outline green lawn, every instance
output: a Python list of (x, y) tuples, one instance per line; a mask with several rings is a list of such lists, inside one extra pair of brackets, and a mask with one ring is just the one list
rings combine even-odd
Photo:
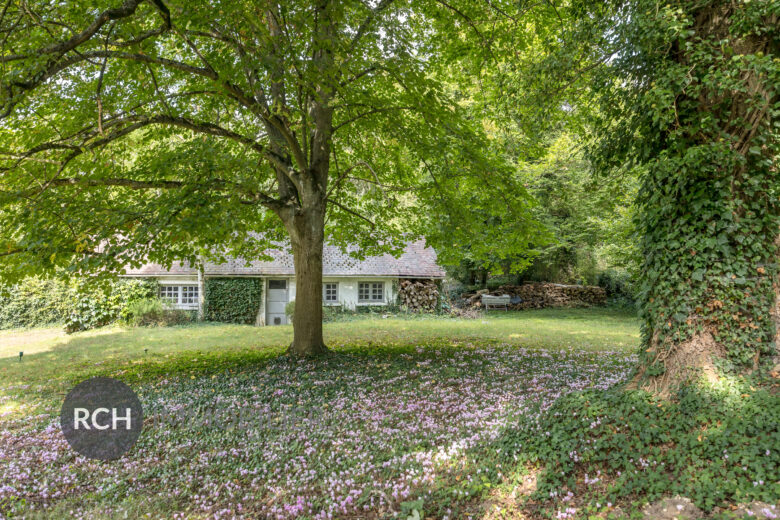
[[(540, 519), (545, 518), (640, 518), (645, 503), (676, 495), (686, 496), (713, 518), (743, 518), (730, 512), (740, 504), (751, 503), (753, 513), (766, 509), (780, 497), (780, 404), (776, 394), (745, 378), (726, 379), (716, 388), (687, 388), (675, 402), (662, 402), (643, 392), (625, 392), (619, 386), (633, 371), (639, 339), (638, 319), (609, 309), (498, 312), (473, 320), (427, 317), (360, 318), (325, 324), (325, 336), (332, 353), (314, 360), (288, 359), (283, 353), (291, 338), (292, 328), (213, 325), (143, 329), (108, 328), (68, 336), (56, 329), (0, 331), (0, 517), (51, 518), (261, 518), (326, 520), (332, 518)], [(144, 406), (145, 424), (137, 444), (119, 460), (101, 463), (75, 455), (60, 432), (58, 414), (65, 393), (77, 383), (96, 374), (119, 378), (134, 387)]]
[[(624, 379), (631, 369), (638, 340), (638, 321), (628, 314), (605, 310), (498, 312), (473, 320), (438, 317), (365, 317), (325, 324), (325, 338), (333, 353), (325, 358), (307, 361), (290, 360), (282, 355), (292, 336), (291, 327), (257, 327), (207, 324), (182, 327), (139, 329), (107, 328), (67, 336), (56, 329), (0, 331), (0, 446), (0, 500), (0, 506), (30, 517), (138, 517), (144, 512), (163, 519), (179, 514), (187, 518), (233, 517), (322, 518), (364, 515), (373, 518), (424, 510), (438, 518), (478, 515), (490, 486), (522, 477), (526, 470), (506, 463), (496, 445), (507, 427), (569, 392), (584, 388), (605, 388)], [(132, 385), (141, 396), (148, 425), (133, 451), (118, 461), (99, 463), (74, 456), (58, 430), (57, 411), (66, 392), (76, 383), (94, 375), (114, 376)], [(200, 418), (218, 402), (230, 415), (201, 421), (170, 424), (179, 412), (192, 410)]]
[[(206, 324), (181, 327), (132, 329), (111, 327), (68, 335), (56, 328), (0, 331), (0, 396), (6, 397), (6, 404), (0, 403), (0, 413), (13, 410), (13, 404), (46, 402), (62, 394), (76, 382), (95, 375), (113, 375), (136, 381), (180, 371), (189, 373), (212, 372), (233, 364), (243, 365), (282, 353), (292, 338), (292, 326), (261, 327)], [(325, 342), (334, 350), (378, 346), (388, 347), (429, 343), (481, 343), (521, 345), (533, 348), (557, 349), (572, 347), (585, 350), (623, 349), (632, 353), (639, 341), (638, 320), (628, 313), (603, 309), (572, 309), (491, 313), (483, 319), (455, 319), (435, 317), (389, 318), (365, 318), (325, 324)], [(34, 394), (18, 387), (26, 385), (36, 387)], [(25, 354), (19, 363), (19, 351)]]

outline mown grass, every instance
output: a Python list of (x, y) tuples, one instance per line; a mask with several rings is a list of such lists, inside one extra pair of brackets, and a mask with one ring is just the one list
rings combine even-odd
[[(293, 361), (282, 355), (292, 335), (289, 327), (258, 328), (226, 325), (201, 325), (161, 329), (107, 329), (65, 336), (51, 330), (4, 332), (0, 361), (0, 445), (0, 499), (5, 495), (6, 507), (26, 517), (172, 517), (177, 513), (187, 518), (240, 517), (319, 518), (407, 516), (415, 511), (450, 519), (479, 514), (473, 502), (511, 476), (525, 473), (497, 450), (495, 441), (524, 415), (538, 413), (561, 395), (583, 388), (605, 388), (624, 378), (633, 363), (639, 328), (634, 317), (602, 310), (565, 310), (491, 314), (473, 321), (434, 317), (367, 318), (326, 324), (325, 335), (333, 354), (314, 361)], [(64, 393), (75, 383), (94, 375), (110, 375), (130, 383), (140, 394), (148, 421), (138, 445), (122, 459), (103, 464), (74, 456), (57, 429), (57, 415)], [(20, 363), (16, 356), (20, 344), (27, 352)], [(214, 417), (215, 403), (226, 413)]]
[[(56, 328), (0, 331), (0, 414), (29, 414), (46, 405), (54, 405), (74, 383), (99, 374), (118, 377), (130, 382), (139, 382), (177, 373), (192, 375), (222, 371), (227, 368), (251, 365), (282, 354), (292, 339), (292, 326), (263, 327), (217, 324), (202, 324), (167, 328), (130, 328), (111, 327), (68, 335)], [(434, 342), (440, 344), (465, 343), (522, 345), (531, 348), (558, 349), (572, 347), (583, 350), (624, 349), (631, 352), (639, 342), (638, 322), (631, 314), (607, 309), (565, 309), (516, 312), (493, 312), (479, 319), (455, 319), (439, 317), (374, 317), (324, 324), (325, 341), (332, 350), (357, 349), (380, 345), (386, 347), (416, 345)], [(20, 363), (19, 351), (25, 352)]]
[[(290, 326), (261, 328), (210, 324), (151, 329), (110, 328), (66, 336), (56, 329), (0, 332), (0, 515), (33, 518), (310, 518), (439, 518), (443, 519), (640, 518), (646, 502), (673, 495), (685, 495), (714, 518), (743, 518), (731, 510), (752, 501), (752, 511), (777, 512), (770, 506), (780, 495), (780, 438), (776, 427), (780, 412), (777, 393), (746, 377), (724, 379), (718, 388), (689, 387), (672, 402), (661, 402), (642, 392), (625, 392), (619, 385), (633, 369), (639, 336), (637, 320), (629, 314), (581, 309), (492, 314), (473, 320), (432, 317), (364, 317), (326, 324), (324, 333), (333, 353), (317, 360), (294, 360), (283, 355), (292, 333)], [(95, 375), (113, 376), (132, 384), (143, 402), (147, 421), (138, 444), (119, 461), (97, 462), (73, 455), (59, 431), (57, 414), (65, 392), (76, 383)]]

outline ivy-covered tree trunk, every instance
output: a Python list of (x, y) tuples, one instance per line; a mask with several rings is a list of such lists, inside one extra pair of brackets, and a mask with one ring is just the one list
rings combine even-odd
[[(775, 324), (775, 368), (780, 362), (780, 269), (778, 269), (776, 273), (775, 285), (775, 305), (773, 317)], [(775, 242), (775, 248), (778, 253), (777, 263), (778, 261), (780, 264), (780, 233)]]
[[(775, 314), (777, 294), (778, 224), (780, 215), (777, 129), (778, 95), (778, 16), (730, 2), (683, 3), (689, 25), (672, 44), (650, 93), (658, 104), (666, 96), (669, 121), (663, 133), (663, 148), (649, 164), (640, 195), (642, 249), (644, 253), (642, 307), (644, 326), (640, 366), (633, 384), (665, 396), (682, 382), (702, 376), (714, 382), (724, 374), (750, 372), (777, 353)], [(756, 24), (756, 15), (765, 25)]]

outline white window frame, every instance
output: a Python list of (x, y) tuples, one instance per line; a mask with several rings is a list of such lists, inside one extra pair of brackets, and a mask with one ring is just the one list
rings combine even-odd
[[(367, 281), (362, 281), (358, 283), (358, 303), (369, 304), (377, 304), (385, 302), (385, 282)], [(367, 298), (361, 295), (361, 290), (363, 285), (367, 285), (368, 294)], [(380, 294), (380, 298), (375, 298), (375, 295), (378, 290)]]
[(180, 288), (178, 285), (166, 284), (161, 284), (159, 287), (159, 292), (158, 296), (164, 303), (169, 305), (174, 306), (178, 305), (179, 301), (180, 293)]
[[(339, 302), (339, 282), (323, 282), (323, 304), (328, 305), (337, 305)], [(335, 291), (333, 299), (327, 299), (328, 293), (328, 287), (326, 287), (330, 285), (335, 286), (334, 292)]]
[(199, 306), (200, 289), (197, 283), (161, 283), (159, 287), (159, 291), (158, 295), (163, 302), (168, 304), (175, 309), (192, 310), (197, 310)]

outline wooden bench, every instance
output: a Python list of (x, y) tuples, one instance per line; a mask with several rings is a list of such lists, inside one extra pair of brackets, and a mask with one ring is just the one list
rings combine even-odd
[(499, 308), (503, 307), (505, 311), (508, 311), (508, 306), (512, 297), (509, 295), (494, 296), (494, 295), (485, 294), (481, 296), (481, 301), (484, 306), (486, 310), (490, 308)]

